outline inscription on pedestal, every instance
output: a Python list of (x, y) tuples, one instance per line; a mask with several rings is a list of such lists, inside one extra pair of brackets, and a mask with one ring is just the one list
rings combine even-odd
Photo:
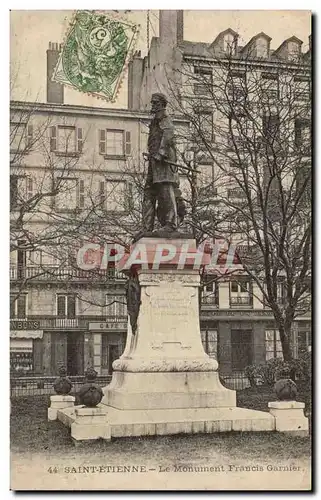
[[(184, 333), (188, 331), (192, 323), (196, 320), (197, 310), (197, 303), (195, 303), (195, 290), (177, 285), (173, 284), (173, 286), (165, 286), (154, 287), (145, 292), (149, 297), (151, 320), (152, 328), (157, 337), (155, 344), (159, 346), (167, 342), (173, 344), (167, 348), (176, 349), (187, 348), (186, 340), (182, 344)], [(158, 338), (162, 334), (162, 339)], [(175, 347), (175, 341), (177, 344)]]

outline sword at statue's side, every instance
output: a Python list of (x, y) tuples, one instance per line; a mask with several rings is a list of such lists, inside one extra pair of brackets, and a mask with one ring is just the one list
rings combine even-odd
[[(200, 171), (196, 169), (183, 165), (167, 160), (164, 158), (162, 158), (162, 162), (171, 166), (187, 171), (191, 173), (200, 173)], [(143, 153), (143, 156), (145, 160), (153, 159), (153, 155), (149, 155), (148, 153)]]

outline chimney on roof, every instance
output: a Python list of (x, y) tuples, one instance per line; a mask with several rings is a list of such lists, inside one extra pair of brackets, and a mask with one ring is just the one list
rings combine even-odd
[(165, 44), (171, 47), (177, 46), (181, 42), (183, 41), (184, 33), (183, 15), (184, 16), (183, 10), (159, 10), (159, 32), (160, 42), (165, 45)]
[(128, 108), (131, 109), (139, 110), (141, 106), (140, 101), (140, 95), (143, 77), (143, 67), (144, 61), (141, 55), (141, 50), (135, 51), (134, 55), (128, 65)]
[(64, 87), (61, 83), (53, 82), (52, 79), (53, 73), (59, 58), (59, 53), (61, 49), (61, 44), (49, 42), (49, 47), (47, 50), (47, 102), (50, 103), (64, 104)]

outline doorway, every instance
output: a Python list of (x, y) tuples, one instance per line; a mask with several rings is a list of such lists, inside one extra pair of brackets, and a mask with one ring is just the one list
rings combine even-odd
[(84, 371), (84, 334), (77, 332), (69, 332), (67, 335), (67, 371), (68, 375), (72, 376), (83, 375)]
[(118, 344), (108, 344), (108, 374), (111, 375), (112, 373), (112, 365), (115, 360), (119, 359), (121, 352), (120, 345)]
[(231, 353), (232, 371), (244, 371), (245, 367), (252, 364), (253, 353), (252, 342), (252, 330), (238, 330), (231, 330)]

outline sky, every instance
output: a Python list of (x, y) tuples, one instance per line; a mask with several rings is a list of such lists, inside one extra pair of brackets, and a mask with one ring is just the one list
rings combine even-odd
[[(10, 14), (10, 56), (11, 78), (11, 99), (45, 102), (46, 98), (46, 51), (50, 42), (63, 42), (68, 30), (75, 11), (67, 10), (12, 10)], [(275, 49), (287, 38), (294, 35), (303, 41), (302, 51), (308, 50), (308, 37), (311, 31), (311, 22), (310, 11), (298, 10), (259, 10), (199, 11), (185, 10), (184, 15), (184, 39), (192, 41), (212, 42), (220, 32), (229, 27), (239, 33), (239, 44), (243, 45), (254, 35), (263, 31), (272, 38), (271, 48)], [(127, 74), (126, 72), (116, 103), (112, 104), (101, 99), (81, 93), (75, 90), (65, 87), (65, 103), (72, 105), (85, 105), (89, 106), (127, 108)], [(147, 49), (147, 10), (133, 10), (127, 13), (119, 12), (122, 17), (140, 25), (140, 33), (137, 41), (136, 48), (142, 51), (142, 55), (146, 55)], [(149, 40), (154, 36), (158, 36), (158, 23), (159, 11), (149, 11)]]

